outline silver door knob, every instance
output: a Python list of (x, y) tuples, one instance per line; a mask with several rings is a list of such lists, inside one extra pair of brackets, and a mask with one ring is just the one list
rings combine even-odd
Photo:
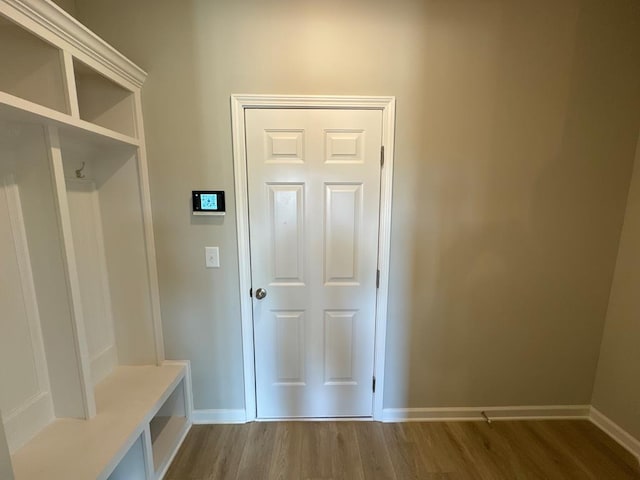
[(256, 299), (260, 300), (264, 299), (267, 295), (267, 291), (263, 288), (258, 288), (255, 293)]

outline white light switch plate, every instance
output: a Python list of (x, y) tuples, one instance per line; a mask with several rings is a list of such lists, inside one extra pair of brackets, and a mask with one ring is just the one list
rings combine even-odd
[(219, 248), (217, 247), (205, 247), (205, 259), (207, 268), (220, 268)]

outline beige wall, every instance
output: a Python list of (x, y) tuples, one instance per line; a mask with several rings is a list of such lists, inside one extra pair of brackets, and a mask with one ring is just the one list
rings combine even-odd
[(613, 283), (601, 350), (593, 398), (594, 407), (640, 440), (640, 297), (637, 292), (640, 282), (640, 138), (639, 136), (634, 169)]
[(75, 0), (53, 0), (54, 4), (55, 3), (70, 14), (75, 16), (77, 13), (76, 9)]
[(0, 416), (0, 479), (5, 480), (13, 480), (14, 476), (9, 451), (5, 434), (1, 414)]
[[(243, 408), (241, 343), (229, 99), (231, 93), (349, 94), (397, 95), (397, 131), (385, 407), (569, 404), (589, 404), (640, 120), (640, 35), (637, 0), (452, 1), (424, 0), (295, 0), (191, 1), (147, 0), (79, 0), (79, 18), (149, 72), (144, 99), (165, 340), (168, 357), (193, 360), (195, 408)], [(230, 203), (224, 220), (193, 219), (189, 212), (189, 191), (205, 187), (226, 189)], [(204, 269), (204, 245), (220, 245), (222, 269)]]

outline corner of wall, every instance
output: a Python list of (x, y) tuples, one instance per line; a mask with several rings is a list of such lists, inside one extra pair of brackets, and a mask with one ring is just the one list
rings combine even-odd
[(636, 371), (633, 366), (637, 359), (637, 352), (628, 338), (636, 338), (640, 333), (637, 322), (633, 320), (640, 312), (640, 301), (635, 300), (635, 285), (640, 276), (640, 248), (637, 243), (640, 238), (640, 219), (637, 215), (640, 211), (640, 130), (637, 143), (625, 210), (625, 217), (620, 234), (617, 257), (610, 290), (608, 306), (604, 323), (597, 367), (595, 373), (591, 400), (592, 408), (591, 418), (593, 422), (640, 457), (640, 442), (637, 438), (640, 422), (627, 405), (640, 401), (640, 389), (634, 376)]
[(14, 476), (8, 446), (5, 435), (2, 421), (2, 417), (0, 413), (0, 477), (4, 480), (13, 480)]
[(593, 374), (592, 389), (590, 402), (593, 406), (595, 397), (599, 371), (601, 365), (603, 346), (605, 342), (605, 335), (607, 327), (613, 294), (616, 275), (618, 271), (621, 253), (621, 248), (622, 240), (626, 225), (628, 220), (627, 216), (632, 194), (633, 180), (636, 174), (636, 168), (640, 168), (638, 157), (638, 152), (640, 152), (640, 137), (633, 165), (629, 177), (629, 181), (627, 187), (627, 198), (625, 204), (625, 212), (624, 219), (620, 227), (618, 234), (618, 239), (616, 259), (611, 277), (606, 311), (600, 335), (600, 346), (598, 352), (598, 359), (595, 370)]

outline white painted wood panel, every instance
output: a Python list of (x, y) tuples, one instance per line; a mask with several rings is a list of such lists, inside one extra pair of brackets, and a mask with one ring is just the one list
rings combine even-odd
[(117, 358), (106, 260), (103, 241), (102, 223), (98, 201), (98, 195), (93, 181), (66, 178), (66, 183), (74, 245), (78, 262), (78, 271), (81, 297), (93, 383), (97, 384), (117, 366)]
[(362, 130), (325, 130), (326, 163), (363, 163), (364, 159), (364, 150), (365, 132)]
[(382, 137), (382, 112), (378, 110), (318, 109), (250, 109), (245, 112), (251, 246), (252, 287), (267, 289), (266, 299), (253, 299), (257, 401), (259, 418), (371, 416), (373, 404), (372, 379), (373, 375), (380, 178), (380, 152)]
[(268, 185), (269, 193), (269, 216), (272, 232), (271, 236), (272, 272), (269, 284), (288, 283), (304, 283), (304, 185)]
[(304, 332), (305, 326), (305, 316), (304, 312), (283, 311), (281, 312), (273, 312), (275, 329), (276, 365), (275, 369), (276, 373), (276, 383), (279, 385), (304, 385), (305, 381), (305, 336)]
[(13, 193), (8, 190), (14, 186), (5, 179), (0, 186), (0, 255), (3, 260), (0, 272), (0, 304), (2, 308), (2, 330), (0, 354), (0, 362), (4, 366), (0, 373), (0, 384), (7, 387), (0, 389), (0, 406), (7, 415), (17, 409), (30, 397), (37, 394), (39, 390), (33, 345), (31, 341), (26, 303), (35, 300), (26, 298), (22, 287), (20, 267), (17, 252), (16, 238), (12, 223), (8, 196)]
[(123, 365), (144, 365), (155, 364), (157, 360), (155, 344), (152, 298), (145, 239), (145, 228), (138, 172), (137, 157), (126, 154), (109, 156), (93, 163), (93, 173), (97, 191), (101, 218), (115, 336), (119, 363)]
[(0, 257), (3, 261), (0, 271), (0, 328), (2, 332), (0, 339), (0, 365), (4, 366), (0, 371), (0, 402), (10, 450), (14, 452), (53, 419), (53, 410), (38, 308), (18, 187), (14, 175), (7, 174), (0, 181)]
[(351, 311), (325, 311), (324, 360), (324, 377), (325, 385), (350, 384), (356, 384), (356, 379), (354, 378), (355, 328), (355, 324), (357, 312)]
[(362, 184), (353, 185), (343, 184), (325, 184), (325, 240), (324, 244), (325, 250), (325, 283), (335, 285), (346, 282), (356, 285), (358, 281), (361, 234), (363, 209), (362, 204)]
[(267, 129), (265, 132), (265, 151), (267, 155), (265, 161), (268, 163), (282, 164), (283, 163), (304, 163), (304, 130), (277, 130)]

